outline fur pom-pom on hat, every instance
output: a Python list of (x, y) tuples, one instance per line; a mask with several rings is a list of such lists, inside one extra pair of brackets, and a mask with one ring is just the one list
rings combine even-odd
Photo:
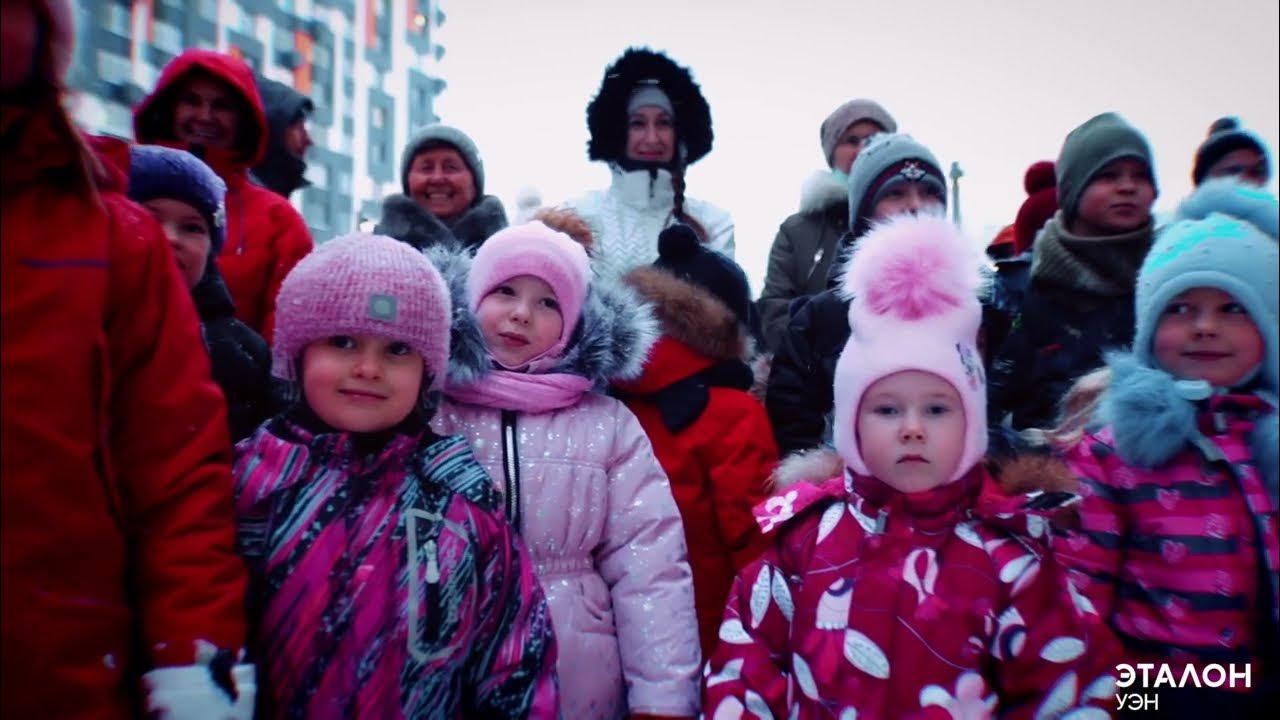
[(869, 474), (855, 434), (858, 411), (865, 391), (877, 380), (902, 371), (917, 370), (937, 375), (952, 385), (961, 399), (966, 421), (964, 450), (951, 481), (961, 477), (983, 458), (987, 445), (986, 416), (986, 383), (976, 341), (982, 314), (978, 296), (982, 281), (980, 268), (983, 262), (979, 245), (967, 238), (945, 218), (905, 216), (876, 225), (858, 242), (846, 272), (842, 290), (852, 298), (849, 309), (850, 337), (837, 363), (834, 382), (835, 414), (833, 435), (836, 448), (854, 473)]

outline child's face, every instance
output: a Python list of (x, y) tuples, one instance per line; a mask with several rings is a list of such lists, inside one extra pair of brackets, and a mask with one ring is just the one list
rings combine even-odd
[(193, 288), (204, 274), (211, 246), (210, 229), (203, 215), (193, 207), (182, 201), (166, 198), (154, 198), (143, 203), (162, 227), (170, 243), (175, 260), (188, 288)]
[(320, 419), (339, 430), (364, 433), (385, 430), (403, 421), (416, 406), (424, 375), (424, 359), (406, 343), (370, 335), (341, 335), (310, 342), (302, 352), (302, 387), (307, 403)]
[(1157, 361), (1163, 369), (1180, 378), (1204, 380), (1217, 387), (1231, 388), (1240, 383), (1263, 362), (1264, 342), (1252, 319), (1243, 307), (1230, 294), (1215, 288), (1197, 287), (1182, 293), (1171, 300), (1162, 313), (1153, 338), (1153, 351)]
[(912, 215), (920, 213), (941, 213), (945, 206), (945, 198), (941, 196), (935, 186), (915, 181), (899, 182), (889, 189), (876, 203), (872, 210), (871, 217), (875, 220), (883, 220), (900, 215)]
[(1263, 155), (1250, 148), (1239, 148), (1226, 154), (1209, 167), (1206, 174), (1206, 178), (1235, 177), (1240, 181), (1260, 187), (1265, 187), (1268, 179), (1268, 169), (1266, 159)]
[(521, 275), (501, 283), (482, 299), (477, 309), (477, 317), (487, 346), (493, 358), (506, 367), (519, 367), (549, 350), (560, 338), (564, 323), (556, 296), (551, 287), (542, 279), (529, 275)]
[(916, 492), (928, 490), (948, 482), (954, 473), (962, 455), (965, 441), (965, 416), (961, 398), (949, 382), (934, 374), (909, 369), (884, 377), (869, 386), (862, 398), (856, 418), (858, 446), (868, 469), (874, 477), (902, 492)]
[(1139, 228), (1150, 220), (1155, 191), (1150, 172), (1145, 163), (1133, 158), (1121, 158), (1107, 164), (1092, 177), (1080, 196), (1076, 217), (1070, 229), (1077, 234), (1088, 236), (1104, 236), (1130, 232)]

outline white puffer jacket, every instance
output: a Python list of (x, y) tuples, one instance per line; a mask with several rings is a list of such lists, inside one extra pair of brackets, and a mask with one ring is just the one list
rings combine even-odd
[[(593, 263), (601, 276), (617, 277), (638, 266), (651, 264), (658, 257), (657, 244), (660, 231), (676, 221), (673, 215), (674, 193), (670, 172), (660, 169), (653, 178), (647, 170), (626, 171), (611, 165), (612, 179), (609, 189), (591, 192), (581, 197), (568, 201), (567, 205), (587, 221), (593, 232), (595, 243)], [(729, 213), (709, 203), (685, 196), (684, 210), (706, 230), (708, 247), (734, 258), (734, 225)]]

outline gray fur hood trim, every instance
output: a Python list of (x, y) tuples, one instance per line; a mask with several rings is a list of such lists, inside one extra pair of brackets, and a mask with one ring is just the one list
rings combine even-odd
[(411, 198), (401, 193), (384, 198), (382, 218), (375, 229), (375, 233), (390, 236), (421, 250), (441, 244), (466, 247), (472, 253), (488, 236), (508, 226), (505, 211), (500, 201), (495, 196), (485, 196), (449, 226), (422, 208)]
[(812, 173), (804, 182), (801, 189), (800, 213), (809, 213), (826, 210), (834, 205), (847, 204), (847, 183), (840, 181), (829, 169)]
[[(1178, 380), (1168, 373), (1142, 365), (1131, 353), (1111, 352), (1106, 359), (1112, 373), (1111, 383), (1099, 407), (1099, 420), (1111, 426), (1117, 454), (1127, 463), (1145, 469), (1157, 468), (1166, 464), (1187, 447), (1196, 447), (1201, 437), (1197, 424), (1197, 405), (1194, 399), (1197, 384)], [(1256, 422), (1249, 439), (1252, 455), (1273, 503), (1277, 503), (1280, 489), (1280, 418), (1275, 410), (1276, 398), (1262, 396), (1274, 409)]]
[[(630, 380), (640, 377), (651, 348), (661, 333), (652, 306), (618, 280), (593, 277), (582, 310), (582, 318), (564, 355), (548, 372), (580, 375), (593, 381), (596, 390), (603, 392), (612, 382)], [(453, 303), (449, 379), (450, 384), (462, 385), (475, 383), (491, 371), (491, 363), (476, 317), (468, 308), (466, 287), (471, 258), (465, 251), (441, 246), (428, 249), (425, 253), (444, 277), (450, 288)]]

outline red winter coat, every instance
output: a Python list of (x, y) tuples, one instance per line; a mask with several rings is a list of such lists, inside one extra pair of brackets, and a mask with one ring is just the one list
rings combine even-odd
[(767, 480), (779, 459), (763, 404), (747, 392), (752, 380), (750, 369), (740, 360), (748, 347), (745, 332), (726, 306), (709, 293), (651, 266), (630, 272), (626, 281), (655, 305), (665, 334), (653, 346), (640, 379), (617, 387), (630, 411), (639, 419), (670, 482), (672, 493), (681, 513), (689, 554), (703, 657), (713, 651), (726, 599), (735, 574), (758, 556), (767, 543), (753, 517), (752, 508), (768, 496)]
[[(223, 398), (211, 375), (194, 308), (161, 229), (144, 209), (124, 197), (124, 177), (109, 170), (87, 148), (63, 111), (51, 103), (41, 110), (3, 107), (3, 204), (0, 240), (0, 362), (4, 371), (0, 395), (0, 515), (0, 637), (0, 716), (13, 717), (127, 718), (137, 716), (137, 676), (153, 666), (193, 664), (197, 640), (237, 651), (244, 645), (245, 568), (235, 552), (229, 442)], [(123, 142), (112, 150), (127, 153)]]
[(271, 342), (274, 323), (276, 297), (284, 277), (314, 245), (304, 220), (286, 199), (249, 181), (248, 169), (259, 162), (266, 149), (268, 128), (252, 71), (242, 60), (202, 48), (184, 51), (163, 69), (152, 94), (142, 100), (134, 110), (134, 126), (136, 141), (191, 149), (173, 140), (173, 95), (181, 79), (192, 71), (205, 71), (223, 80), (242, 96), (249, 111), (243, 119), (242, 139), (233, 150), (203, 149), (198, 153), (227, 184), (226, 211), (227, 222), (224, 245), (216, 261), (235, 304), (237, 317)]
[(704, 677), (704, 710), (708, 717), (908, 719), (976, 717), (1057, 717), (1073, 707), (1092, 706), (1101, 718), (1113, 706), (1115, 643), (1099, 617), (1088, 613), (1067, 581), (1065, 572), (1045, 550), (1048, 521), (1023, 509), (1026, 499), (1002, 496), (980, 466), (960, 480), (923, 493), (903, 494), (871, 477), (833, 478), (820, 486), (802, 483), (787, 488), (758, 509), (764, 529), (780, 528), (771, 547), (736, 579), (719, 634), (721, 641)]

